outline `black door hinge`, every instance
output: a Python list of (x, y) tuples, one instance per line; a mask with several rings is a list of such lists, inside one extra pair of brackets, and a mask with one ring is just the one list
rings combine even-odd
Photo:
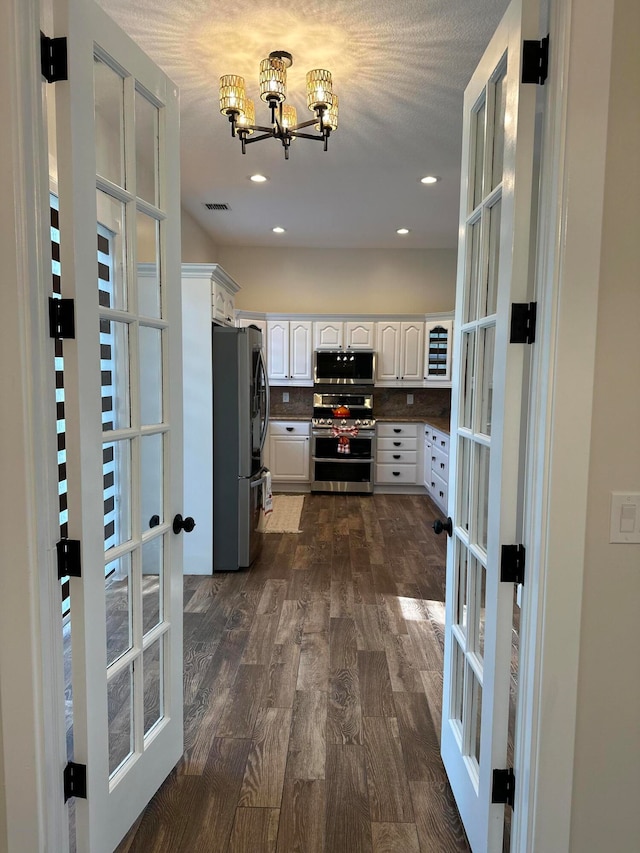
[(87, 770), (86, 765), (70, 762), (66, 766), (63, 772), (64, 798), (65, 804), (71, 796), (72, 797), (87, 799), (86, 772)]
[(523, 545), (503, 545), (501, 556), (501, 570), (500, 578), (501, 582), (523, 584), (525, 576), (525, 563), (526, 551)]
[(535, 342), (537, 313), (537, 302), (531, 302), (529, 303), (512, 303), (512, 308), (510, 334), (510, 343), (520, 343), (531, 344)]
[(57, 564), (58, 578), (61, 579), (65, 577), (82, 577), (80, 541), (71, 539), (62, 539), (56, 544), (57, 556)]
[(74, 300), (49, 297), (49, 323), (50, 337), (58, 339), (71, 339), (75, 338), (75, 319)]
[(42, 76), (50, 83), (68, 79), (67, 62), (67, 41), (66, 37), (58, 38), (50, 38), (41, 32), (41, 68)]
[(492, 803), (502, 803), (509, 806), (513, 809), (515, 801), (515, 776), (512, 768), (502, 770), (493, 769), (492, 799)]
[(521, 79), (523, 84), (530, 84), (543, 85), (548, 75), (549, 45), (549, 34), (539, 41), (533, 40), (523, 40), (522, 63), (522, 75)]

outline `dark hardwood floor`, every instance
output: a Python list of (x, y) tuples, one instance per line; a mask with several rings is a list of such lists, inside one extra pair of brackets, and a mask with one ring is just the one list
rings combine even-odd
[(185, 754), (171, 774), (118, 848), (118, 853), (370, 853), (455, 853), (469, 850), (439, 754), (445, 566), (444, 542), (430, 530), (436, 510), (426, 497), (317, 495), (306, 496), (299, 534), (268, 534), (262, 555), (250, 571), (185, 579), (184, 630), (185, 693)]

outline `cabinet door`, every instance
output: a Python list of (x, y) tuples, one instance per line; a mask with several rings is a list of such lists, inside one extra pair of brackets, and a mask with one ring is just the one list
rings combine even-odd
[(401, 345), (400, 380), (422, 383), (423, 377), (424, 342), (424, 323), (402, 322), (401, 327)]
[(325, 349), (330, 350), (339, 349), (343, 347), (344, 338), (343, 333), (343, 322), (337, 322), (319, 321), (313, 323), (314, 344), (314, 349)]
[(290, 321), (290, 361), (289, 378), (295, 381), (312, 379), (312, 321)]
[(234, 296), (223, 290), (223, 308), (224, 314), (223, 319), (226, 325), (234, 325), (235, 307), (235, 303)]
[(375, 323), (371, 321), (366, 322), (350, 321), (345, 323), (345, 347), (353, 349), (375, 349)]
[(427, 322), (425, 329), (425, 361), (424, 378), (426, 382), (441, 383), (451, 383), (451, 352), (452, 320)]
[(304, 436), (293, 436), (271, 435), (270, 440), (269, 460), (273, 480), (298, 481), (309, 482), (309, 438)]
[(225, 318), (225, 292), (221, 286), (214, 282), (212, 282), (212, 317), (223, 322)]
[(270, 380), (285, 380), (289, 378), (289, 321), (267, 321), (267, 342), (268, 376)]
[(400, 330), (400, 322), (379, 322), (377, 330), (378, 345), (376, 371), (376, 381), (382, 383), (396, 383), (400, 378), (400, 347), (401, 343)]

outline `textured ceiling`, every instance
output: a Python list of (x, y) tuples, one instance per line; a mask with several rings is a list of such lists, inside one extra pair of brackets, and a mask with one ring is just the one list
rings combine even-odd
[[(443, 248), (456, 246), (461, 140), (461, 94), (508, 2), (503, 0), (263, 0), (99, 0), (100, 4), (181, 88), (181, 161), (182, 203), (219, 245), (320, 247), (324, 248)], [(245, 77), (248, 95), (256, 99), (256, 123), (268, 123), (268, 110), (258, 97), (258, 62), (274, 49), (292, 52), (295, 61), (288, 73), (288, 101), (297, 106), (299, 122), (309, 117), (304, 94), (305, 72), (318, 66), (330, 69), (340, 101), (339, 129), (330, 137), (327, 153), (315, 142), (295, 139), (288, 162), (279, 143), (271, 139), (248, 146), (244, 157), (218, 107), (218, 80), (221, 74), (236, 73)], [(204, 202), (229, 203), (230, 212), (208, 212)], [(246, 179), (257, 171), (269, 176), (269, 183), (256, 185)], [(428, 173), (442, 178), (436, 185), (424, 186), (418, 180)], [(395, 232), (401, 226), (412, 230), (402, 238)], [(277, 224), (287, 232), (276, 236), (270, 231)]]

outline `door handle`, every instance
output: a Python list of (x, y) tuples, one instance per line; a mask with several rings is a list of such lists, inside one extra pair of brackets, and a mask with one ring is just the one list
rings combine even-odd
[(149, 528), (153, 528), (160, 525), (160, 519), (159, 515), (155, 514), (150, 518), (149, 523)]
[(432, 526), (436, 534), (439, 535), (445, 530), (449, 537), (453, 536), (452, 535), (453, 529), (452, 519), (448, 516), (445, 522), (437, 518), (434, 522)]
[(179, 534), (183, 529), (186, 534), (192, 532), (196, 525), (195, 520), (191, 517), (183, 518), (181, 514), (176, 514), (174, 518), (172, 527), (174, 534)]

